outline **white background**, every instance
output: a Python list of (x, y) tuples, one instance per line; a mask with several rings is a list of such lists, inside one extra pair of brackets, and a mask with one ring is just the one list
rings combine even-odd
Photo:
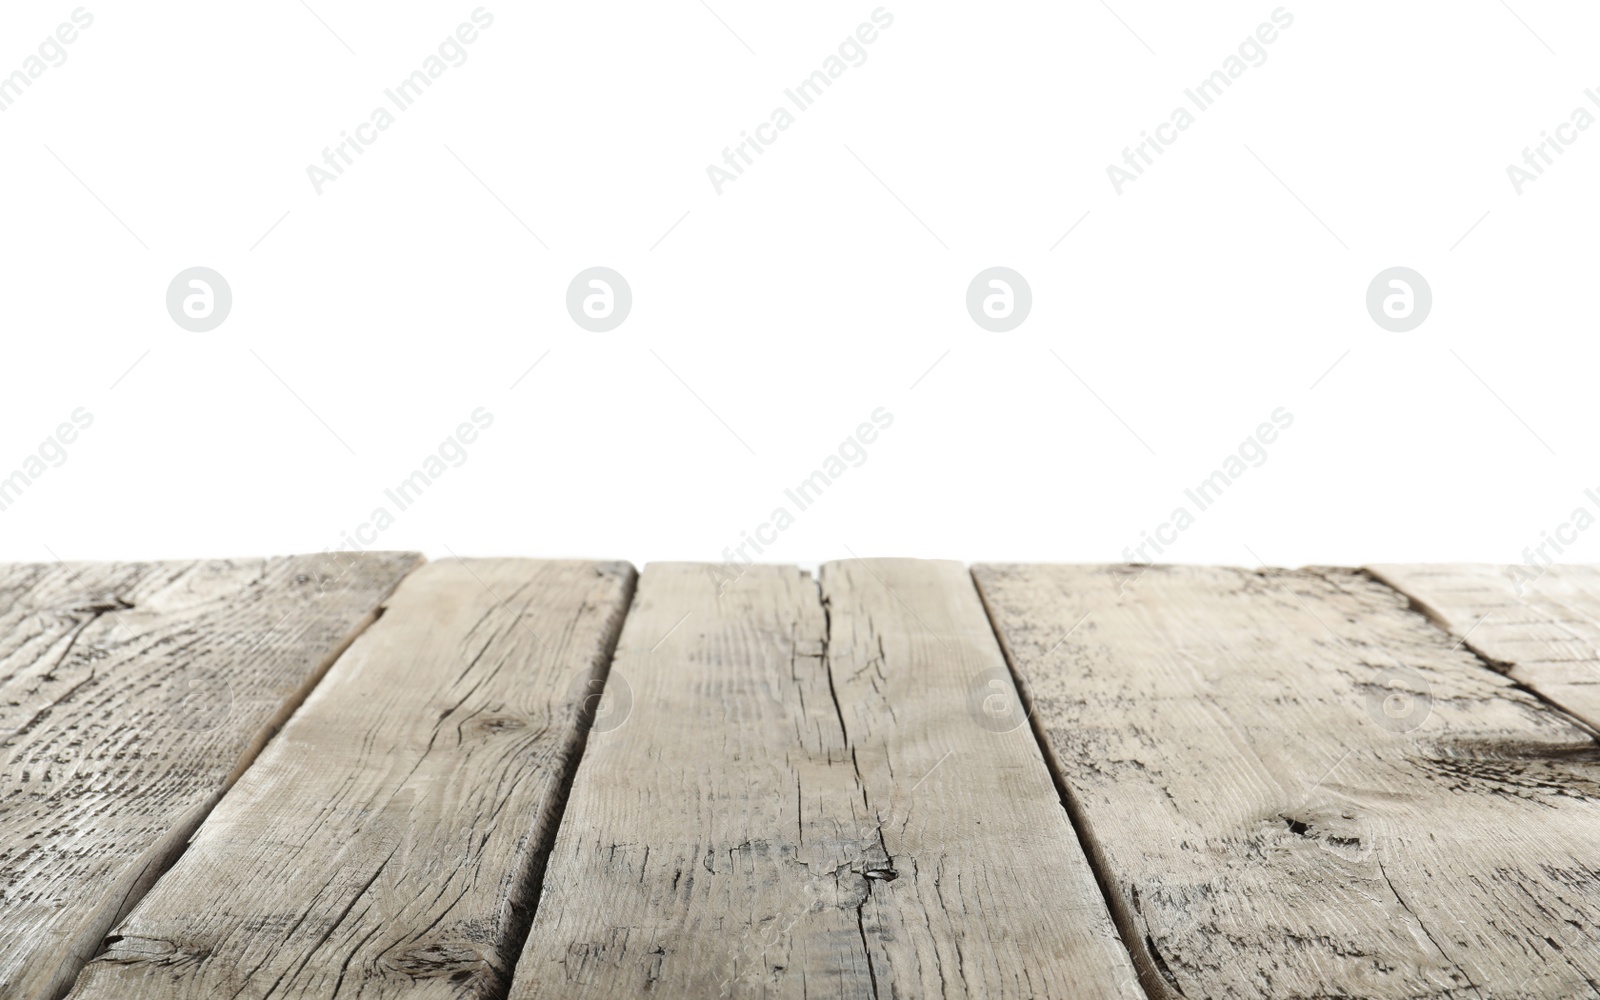
[[(0, 559), (25, 561), (311, 553), (337, 546), (478, 406), (496, 423), (374, 546), (448, 554), (720, 560), (878, 406), (896, 423), (761, 559), (806, 563), (861, 554), (974, 560), (1118, 561), (1280, 405), (1295, 424), (1161, 559), (1253, 565), (1415, 560), (1519, 561), (1600, 485), (1594, 446), (1594, 228), (1600, 127), (1586, 132), (1519, 196), (1505, 170), (1600, 87), (1593, 6), (1544, 0), (1286, 5), (1295, 23), (1138, 181), (1118, 196), (1105, 171), (1268, 19), (1276, 3), (888, 3), (893, 27), (720, 196), (705, 171), (868, 19), (877, 3), (662, 0), (635, 4), (487, 4), (495, 24), (321, 196), (305, 174), (479, 5), (278, 0), (260, 4), (89, 4), (95, 23), (0, 118), (0, 314), (4, 335), (0, 475), (11, 472), (78, 406), (95, 425), (0, 518)], [(615, 267), (632, 283), (634, 312), (611, 334), (581, 331), (564, 310), (568, 281), (591, 265)], [(1012, 266), (1032, 283), (1033, 313), (1012, 333), (986, 333), (964, 311), (967, 282), (990, 265)], [(167, 283), (196, 264), (217, 269), (232, 283), (234, 312), (211, 334), (182, 331), (164, 310)], [(1386, 333), (1365, 312), (1367, 283), (1394, 264), (1416, 268), (1432, 284), (1434, 312), (1412, 333)], [(77, 4), (9, 3), (0, 14), (0, 74), (16, 70)], [(1590, 530), (1562, 558), (1600, 563), (1600, 530)]]

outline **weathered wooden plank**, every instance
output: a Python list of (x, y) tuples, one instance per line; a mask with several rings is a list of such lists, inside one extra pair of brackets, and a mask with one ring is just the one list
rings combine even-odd
[(358, 639), (202, 827), (182, 859), (117, 929), (107, 951), (86, 968), (72, 996), (77, 1000), (174, 1000), (184, 998), (478, 997), (503, 995), (528, 917), (528, 906), (559, 810), (559, 791), (581, 746), (582, 726), (626, 608), (634, 573), (626, 564), (489, 560), (433, 563), (409, 577), (390, 600), (385, 617)]
[(406, 553), (200, 563), (15, 565), (0, 567), (0, 997), (51, 1000), (64, 993), (114, 922), (149, 888), (226, 789), (349, 641), (372, 620), (383, 600), (420, 558)]
[(633, 709), (625, 724), (593, 736), (577, 776), (511, 996), (516, 1000), (647, 995), (661, 998), (772, 997), (1135, 997), (1143, 994), (1017, 702), (1010, 678), (968, 575), (956, 564), (896, 560), (829, 564), (818, 586), (792, 567), (753, 567), (733, 586), (719, 589), (717, 567), (675, 564), (648, 567), (617, 651), (612, 683), (626, 679)]
[(1197, 997), (1595, 997), (1600, 973), (1600, 751), (1587, 733), (1475, 659), (1388, 588), (1356, 571), (1257, 572), (1197, 567), (976, 567), (975, 576), (1029, 697), (1119, 920), (1159, 995)]
[(862, 798), (823, 668), (827, 624), (813, 581), (795, 569), (755, 566), (722, 594), (712, 566), (655, 564), (647, 566), (616, 652), (607, 697), (631, 691), (631, 713), (610, 731), (592, 733), (570, 797), (510, 997), (594, 998), (645, 994), (662, 998), (800, 994), (803, 981), (820, 995), (850, 997), (867, 993), (871, 978), (855, 910), (865, 895), (863, 829), (876, 838), (872, 812)]
[(1437, 623), (1460, 638), (1491, 665), (1596, 729), (1600, 729), (1600, 567), (1556, 565), (1536, 571), (1527, 566), (1464, 565), (1382, 565), (1369, 568), (1376, 576), (1407, 595)]
[(879, 838), (897, 879), (874, 883), (860, 913), (883, 997), (1143, 997), (1128, 951), (1121, 941), (1018, 699), (1014, 684), (968, 571), (960, 563), (877, 559), (830, 563), (821, 568), (821, 590), (830, 612), (827, 664), (865, 798), (880, 810)]

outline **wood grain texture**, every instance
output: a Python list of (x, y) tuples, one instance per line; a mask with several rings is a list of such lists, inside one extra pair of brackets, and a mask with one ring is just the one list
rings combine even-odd
[(956, 562), (874, 559), (825, 564), (820, 577), (830, 625), (826, 661), (863, 792), (879, 820), (878, 835), (897, 879), (874, 883), (861, 911), (862, 928), (871, 948), (879, 995), (886, 997), (1143, 998), (1137, 977), (1027, 721), (999, 646), (968, 571)]
[(1376, 576), (1407, 595), (1439, 625), (1454, 634), (1491, 665), (1594, 728), (1600, 731), (1600, 567), (1556, 565), (1537, 572), (1528, 566), (1460, 565), (1382, 565), (1369, 568)]
[(974, 573), (1023, 683), (1118, 917), (1156, 995), (1198, 997), (1594, 997), (1600, 981), (1600, 751), (1587, 733), (1480, 663), (1388, 588), (1356, 571), (1257, 572), (1197, 567), (979, 566)]
[[(619, 645), (612, 683), (625, 678), (633, 703), (627, 723), (590, 739), (511, 994), (513, 999), (617, 997), (1137, 997), (1137, 980), (1023, 716), (1005, 717), (1016, 694), (969, 577), (957, 564), (872, 560), (825, 567), (821, 587), (795, 568), (750, 567), (736, 585), (719, 590), (717, 567), (679, 564), (648, 567)], [(1002, 710), (984, 713), (984, 701), (996, 697)]]
[(871, 977), (856, 912), (868, 889), (860, 872), (876, 842), (875, 823), (858, 785), (823, 666), (827, 626), (814, 583), (797, 569), (756, 566), (722, 594), (711, 566), (654, 563), (646, 568), (614, 658), (607, 698), (631, 691), (631, 711), (618, 727), (591, 734), (547, 870), (543, 891), (511, 991), (511, 998), (594, 998), (645, 995), (664, 998), (800, 995), (805, 983), (820, 996), (852, 997), (870, 994)]
[(188, 837), (345, 645), (371, 621), (383, 600), (420, 558), (406, 553), (197, 563), (16, 565), (0, 567), (0, 997), (51, 1000), (63, 994), (106, 933), (182, 850)]
[(559, 792), (581, 745), (582, 720), (603, 671), (632, 587), (633, 570), (624, 564), (491, 560), (432, 563), (410, 576), (391, 599), (385, 616), (355, 642), (281, 733), (208, 819), (181, 860), (117, 929), (106, 952), (87, 967), (71, 996), (77, 1000), (174, 1000), (178, 998), (503, 997), (559, 806)]

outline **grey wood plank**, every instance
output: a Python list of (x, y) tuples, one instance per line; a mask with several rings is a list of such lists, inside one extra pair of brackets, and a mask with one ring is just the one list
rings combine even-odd
[(1596, 729), (1600, 729), (1600, 566), (1556, 565), (1537, 571), (1528, 566), (1460, 565), (1381, 565), (1368, 568), (1380, 579), (1406, 594), (1429, 616), (1499, 670)]
[(974, 574), (1024, 686), (1116, 912), (1158, 997), (1593, 997), (1600, 975), (1600, 752), (1588, 733), (1482, 664), (1392, 590), (1356, 571), (1257, 572), (1202, 567), (979, 566)]
[(1134, 968), (1051, 778), (970, 575), (959, 562), (873, 559), (824, 564), (819, 582), (830, 615), (827, 666), (866, 799), (880, 806), (880, 839), (897, 879), (873, 883), (860, 915), (877, 973), (877, 995), (927, 997), (1143, 997)]
[(622, 724), (593, 736), (581, 764), (511, 995), (514, 1000), (648, 995), (661, 998), (770, 997), (1139, 997), (1136, 976), (1030, 732), (970, 578), (958, 564), (877, 560), (825, 566), (819, 586), (792, 567), (752, 566), (732, 588), (719, 588), (717, 566), (670, 564), (648, 566), (618, 647), (612, 683), (626, 679), (632, 710)]
[(201, 827), (183, 858), (116, 929), (106, 952), (88, 965), (72, 994), (73, 1000), (174, 1000), (178, 998), (503, 997), (559, 810), (561, 790), (581, 746), (582, 721), (599, 686), (634, 580), (626, 564), (506, 560), (431, 563), (408, 578), (390, 600), (385, 616), (350, 647), (284, 729)]
[(180, 563), (19, 565), (0, 566), (0, 997), (53, 1000), (65, 992), (112, 925), (143, 895), (222, 795), (339, 653), (374, 618), (382, 601), (419, 560), (414, 554), (375, 554)]

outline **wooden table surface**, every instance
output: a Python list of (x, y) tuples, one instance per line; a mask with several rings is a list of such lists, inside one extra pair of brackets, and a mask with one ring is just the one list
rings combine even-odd
[(997, 565), (887, 559), (827, 563), (816, 577), (791, 567), (601, 563), (499, 559), (426, 563), (414, 554), (368, 553), (211, 562), (0, 566), (0, 1000), (235, 998), (1187, 997), (1600, 998), (1600, 569), (1459, 565), (1273, 570), (1164, 566)]

